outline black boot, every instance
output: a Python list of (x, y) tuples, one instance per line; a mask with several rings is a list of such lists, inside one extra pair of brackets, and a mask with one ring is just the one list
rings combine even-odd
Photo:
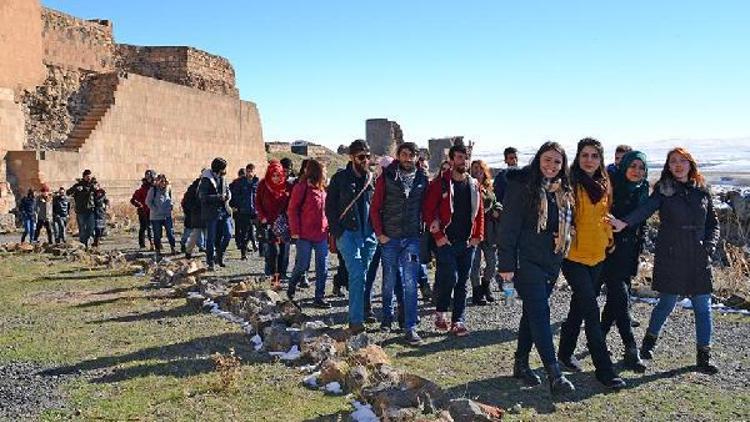
[(696, 364), (698, 371), (711, 375), (717, 374), (719, 370), (716, 366), (711, 363), (710, 352), (710, 346), (703, 346), (697, 348)]
[(483, 306), (487, 305), (487, 303), (483, 296), (484, 296), (481, 286), (475, 286), (472, 290), (472, 304), (476, 306)]
[(625, 381), (617, 375), (614, 371), (610, 370), (602, 374), (597, 373), (596, 378), (601, 384), (610, 389), (615, 390), (620, 390), (626, 387)]
[(626, 345), (623, 359), (623, 363), (626, 368), (638, 373), (642, 373), (646, 371), (647, 367), (640, 357), (639, 351), (635, 343), (631, 345)]
[(541, 380), (539, 376), (530, 368), (529, 363), (529, 355), (521, 356), (516, 355), (514, 364), (513, 373), (513, 378), (521, 380), (528, 386), (532, 387), (541, 384)]
[(497, 300), (495, 298), (492, 294), (489, 280), (482, 282), (482, 289), (484, 298), (487, 303), (493, 303)]
[(550, 391), (553, 395), (570, 393), (576, 390), (574, 386), (563, 374), (559, 366), (556, 362), (545, 366), (545, 368), (550, 385)]
[(642, 344), (640, 351), (640, 358), (649, 360), (653, 358), (653, 350), (656, 344), (657, 337), (647, 332), (643, 339)]
[(243, 248), (240, 250), (241, 254), (241, 258), (239, 258), (243, 261), (247, 260), (247, 250), (246, 248)]
[(216, 260), (216, 264), (221, 267), (226, 267), (226, 265), (224, 261), (224, 256), (221, 254), (217, 254)]

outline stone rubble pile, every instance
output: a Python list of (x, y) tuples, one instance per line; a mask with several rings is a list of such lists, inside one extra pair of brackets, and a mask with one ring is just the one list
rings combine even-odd
[(78, 242), (73, 241), (66, 243), (53, 244), (43, 243), (7, 243), (0, 245), (0, 252), (11, 253), (35, 253), (39, 254), (44, 253), (65, 259), (69, 262), (79, 263), (91, 266), (103, 266), (114, 269), (117, 268), (126, 268), (129, 264), (129, 260), (127, 256), (121, 252), (117, 251), (105, 251), (93, 248), (86, 249), (84, 245)]
[(381, 347), (373, 343), (366, 333), (354, 335), (340, 327), (333, 327), (306, 314), (294, 303), (281, 297), (277, 292), (263, 287), (263, 278), (249, 277), (236, 283), (218, 277), (207, 278), (201, 276), (206, 269), (195, 261), (163, 261), (152, 264), (149, 270), (152, 285), (172, 289), (175, 294), (184, 296), (190, 306), (197, 310), (206, 310), (231, 322), (240, 324), (251, 339), (256, 351), (263, 351), (282, 360), (302, 362), (303, 384), (311, 389), (320, 389), (329, 394), (350, 394), (356, 401), (356, 413), (373, 412), (380, 420), (397, 421), (427, 420), (438, 421), (498, 421), (502, 416), (504, 410), (465, 399), (450, 400), (445, 392), (434, 382), (393, 367), (390, 358)]

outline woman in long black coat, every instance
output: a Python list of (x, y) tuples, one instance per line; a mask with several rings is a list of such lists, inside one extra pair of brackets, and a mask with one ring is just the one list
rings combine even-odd
[(712, 199), (704, 178), (698, 170), (696, 162), (687, 150), (676, 148), (669, 152), (661, 177), (648, 201), (621, 221), (614, 218), (613, 225), (618, 232), (628, 226), (638, 225), (658, 210), (660, 218), (653, 273), (653, 289), (660, 293), (659, 302), (652, 312), (648, 329), (640, 351), (642, 358), (650, 359), (660, 331), (680, 296), (690, 297), (695, 317), (697, 356), (697, 366), (699, 370), (713, 374), (719, 371), (710, 361), (710, 350), (712, 330), (711, 307), (712, 280), (711, 257), (717, 245), (719, 234), (718, 220), (713, 206)]
[[(629, 293), (632, 278), (638, 274), (639, 257), (643, 249), (645, 222), (637, 225), (630, 226), (614, 235), (614, 246), (608, 254), (599, 280), (600, 284), (607, 286), (607, 297), (601, 318), (602, 331), (605, 337), (613, 323), (617, 327), (625, 348), (624, 364), (628, 368), (640, 372), (645, 371), (646, 367), (641, 360), (632, 329), (629, 305)], [(617, 218), (623, 218), (648, 200), (649, 190), (646, 154), (638, 151), (631, 151), (624, 155), (616, 172), (612, 174), (613, 192), (612, 215)]]
[(549, 297), (560, 272), (561, 263), (570, 246), (573, 205), (573, 199), (567, 173), (567, 160), (564, 149), (556, 142), (547, 142), (539, 149), (530, 165), (507, 175), (509, 183), (503, 201), (504, 212), (500, 221), (499, 258), (498, 270), (504, 281), (513, 281), (523, 304), (513, 373), (513, 377), (523, 380), (528, 385), (538, 385), (542, 380), (529, 368), (529, 356), (531, 349), (535, 346), (545, 367), (553, 393), (574, 391), (574, 386), (562, 373), (556, 358), (550, 321)]

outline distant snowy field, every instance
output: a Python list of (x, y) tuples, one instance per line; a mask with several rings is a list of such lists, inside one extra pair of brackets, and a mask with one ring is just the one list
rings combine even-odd
[[(648, 166), (652, 177), (658, 175), (663, 167), (667, 152), (671, 149), (678, 146), (686, 148), (698, 162), (702, 171), (708, 173), (724, 173), (729, 174), (748, 173), (750, 178), (750, 138), (740, 138), (742, 139), (704, 140), (667, 140), (650, 143), (646, 145), (640, 144), (631, 144), (634, 148), (646, 153), (648, 158)], [(473, 158), (481, 159), (487, 162), (491, 167), (500, 168), (505, 167), (502, 151), (507, 145), (488, 147), (476, 144)], [(531, 147), (525, 146), (518, 147), (520, 165), (529, 164), (539, 145)], [(605, 163), (612, 162), (616, 145), (605, 144)], [(576, 147), (575, 143), (563, 143), (570, 160), (574, 158)], [(720, 183), (729, 185), (733, 184), (732, 180), (726, 179)]]

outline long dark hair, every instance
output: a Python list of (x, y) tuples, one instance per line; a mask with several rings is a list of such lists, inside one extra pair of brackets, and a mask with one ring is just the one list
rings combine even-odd
[(325, 181), (323, 175), (323, 166), (318, 160), (314, 159), (308, 159), (305, 166), (305, 171), (301, 178), (301, 182), (308, 182), (312, 185), (319, 189), (325, 189)]
[(559, 143), (551, 141), (546, 141), (539, 149), (529, 165), (529, 177), (526, 186), (527, 193), (526, 196), (528, 203), (532, 210), (539, 211), (540, 201), (539, 189), (543, 185), (545, 178), (540, 169), (541, 159), (542, 154), (548, 151), (555, 151), (562, 155), (562, 166), (556, 178), (560, 180), (561, 189), (566, 192), (570, 192), (571, 190), (569, 179), (569, 173), (567, 156), (565, 150)]
[(588, 137), (581, 139), (578, 143), (576, 157), (571, 165), (570, 176), (570, 182), (573, 190), (576, 192), (581, 182), (581, 178), (583, 175), (583, 171), (580, 167), (579, 159), (583, 149), (586, 147), (593, 147), (598, 153), (600, 157), (600, 164), (593, 177), (596, 180), (602, 180), (607, 191), (607, 192), (611, 192), (611, 184), (608, 173), (604, 164), (604, 151), (601, 142), (593, 138)]

